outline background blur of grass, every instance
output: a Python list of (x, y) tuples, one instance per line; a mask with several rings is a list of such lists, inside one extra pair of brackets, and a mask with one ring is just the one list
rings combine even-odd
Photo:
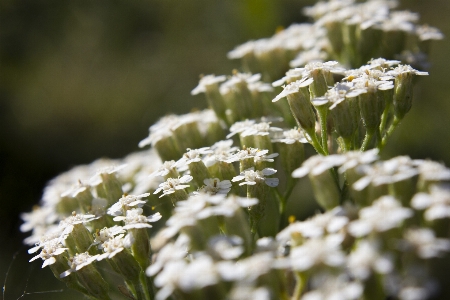
[[(226, 60), (226, 53), (236, 45), (248, 40), (271, 36), (277, 27), (307, 21), (301, 14), (301, 8), (316, 1), (285, 0), (193, 1), (161, 0), (145, 1), (105, 1), (3, 0), (0, 5), (0, 219), (0, 282), (3, 282), (6, 271), (15, 251), (20, 250), (8, 277), (5, 298), (9, 300), (18, 298), (24, 291), (27, 279), (31, 279), (27, 291), (39, 291), (60, 288), (49, 270), (39, 271), (41, 262), (27, 263), (30, 257), (20, 245), (24, 235), (18, 232), (20, 212), (29, 211), (38, 201), (46, 181), (77, 164), (88, 163), (102, 156), (118, 158), (138, 149), (137, 143), (147, 135), (149, 126), (166, 113), (185, 113), (195, 108), (206, 107), (203, 97), (191, 97), (190, 92), (197, 84), (199, 74), (230, 74), (232, 69), (239, 67), (238, 62)], [(383, 156), (408, 155), (414, 158), (431, 158), (450, 165), (450, 79), (450, 39), (433, 44), (430, 75), (419, 82), (412, 110), (392, 138)], [(450, 0), (403, 0), (400, 7), (421, 13), (421, 22), (440, 28), (446, 36), (450, 37)], [(77, 294), (65, 291), (61, 293), (25, 295), (24, 299), (47, 299), (76, 298)]]

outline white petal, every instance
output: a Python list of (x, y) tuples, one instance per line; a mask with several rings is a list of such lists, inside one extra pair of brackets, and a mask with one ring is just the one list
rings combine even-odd
[(279, 183), (279, 179), (277, 178), (267, 178), (266, 180), (265, 178), (265, 182), (268, 186), (272, 187), (274, 187), (278, 186)]

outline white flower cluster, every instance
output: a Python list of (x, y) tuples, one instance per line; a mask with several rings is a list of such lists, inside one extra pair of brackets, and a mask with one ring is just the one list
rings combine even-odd
[[(450, 249), (450, 169), (440, 163), (401, 156), (381, 161), (379, 155), (392, 133), (411, 108), (414, 77), (429, 74), (416, 69), (414, 57), (426, 53), (431, 39), (442, 39), (442, 34), (432, 27), (418, 25), (418, 14), (394, 11), (397, 3), (392, 0), (329, 0), (305, 9), (306, 14), (315, 20), (315, 24), (295, 24), (266, 39), (251, 41), (235, 48), (228, 56), (242, 61), (244, 74), (235, 70), (231, 76), (204, 75), (190, 94), (204, 94), (210, 108), (180, 116), (167, 115), (149, 128), (149, 136), (139, 143), (140, 148), (148, 145), (152, 148), (117, 160), (99, 160), (89, 165), (76, 167), (52, 180), (45, 189), (40, 206), (23, 215), (22, 231), (33, 231), (25, 241), (30, 247), (31, 261), (41, 258), (59, 280), (91, 299), (231, 299), (337, 299), (412, 299), (449, 298), (444, 289), (440, 290), (448, 280), (448, 260)], [(308, 199), (311, 193), (318, 207), (311, 208)]]

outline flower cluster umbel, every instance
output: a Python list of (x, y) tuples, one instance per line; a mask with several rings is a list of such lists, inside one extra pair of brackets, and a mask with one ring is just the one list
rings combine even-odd
[[(394, 10), (397, 1), (373, 0), (362, 3), (351, 0), (330, 0), (305, 9), (305, 13), (315, 20), (310, 24), (295, 24), (268, 38), (249, 42), (235, 48), (227, 56), (243, 61), (242, 72), (236, 71), (230, 76), (204, 75), (192, 94), (204, 94), (210, 108), (180, 116), (168, 115), (149, 128), (149, 135), (138, 146), (151, 148), (117, 160), (102, 159), (73, 169), (54, 178), (45, 189), (41, 204), (23, 215), (22, 231), (33, 231), (24, 243), (34, 246), (28, 252), (35, 255), (30, 261), (41, 258), (59, 280), (91, 299), (286, 299), (386, 299), (419, 300), (445, 295), (450, 245), (450, 169), (439, 163), (402, 156), (380, 161), (379, 154), (391, 135), (412, 107), (413, 87), (417, 77), (429, 73), (416, 70), (425, 67), (430, 40), (443, 38), (436, 28), (418, 25), (418, 14)], [(308, 190), (296, 183), (307, 176), (319, 211), (312, 213), (306, 208)], [(123, 284), (109, 278), (109, 273), (117, 273)]]

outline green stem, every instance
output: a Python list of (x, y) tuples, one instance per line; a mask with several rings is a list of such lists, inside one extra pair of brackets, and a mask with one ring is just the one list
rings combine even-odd
[(375, 130), (370, 130), (368, 129), (367, 131), (361, 147), (360, 150), (362, 152), (366, 151), (368, 146), (369, 146), (370, 142), (371, 141), (374, 134)]
[(346, 138), (342, 138), (345, 150), (343, 151), (347, 152), (351, 151), (353, 147), (353, 137), (349, 138), (348, 137)]
[(296, 284), (294, 290), (293, 297), (292, 295), (292, 300), (299, 300), (303, 291), (306, 286), (307, 277), (306, 274), (303, 274), (299, 272), (296, 272), (295, 275), (296, 280)]
[(348, 183), (346, 179), (345, 180), (341, 191), (340, 198), (340, 205), (342, 205), (343, 204), (345, 199), (347, 198), (349, 190)]
[(388, 117), (390, 108), (390, 103), (388, 103), (385, 108), (382, 115), (380, 124), (379, 129), (379, 133), (381, 136), (385, 129)]
[(309, 129), (311, 130), (305, 130), (307, 134), (306, 137), (308, 141), (314, 148), (317, 153), (321, 155), (326, 156), (326, 155), (319, 141), (318, 140), (316, 133), (314, 129)]
[(280, 230), (285, 227), (286, 221), (286, 208), (287, 198), (283, 197), (277, 188), (272, 189), (272, 190), (275, 196), (278, 201), (279, 205), (279, 229)]
[(393, 123), (391, 125), (387, 131), (382, 139), (381, 145), (378, 147), (380, 151), (384, 148), (387, 142), (387, 140), (389, 137), (394, 131), (400, 123), (401, 119), (397, 118), (399, 117), (394, 117)]
[(128, 282), (129, 287), (131, 287), (131, 290), (135, 295), (137, 299), (148, 300), (153, 300), (150, 296), (148, 287), (144, 272), (142, 270), (137, 279), (138, 280), (133, 280), (132, 282)]
[(382, 139), (380, 131), (376, 130), (375, 134), (376, 133), (377, 144), (377, 148), (380, 148), (382, 144)]
[(331, 170), (330, 168), (330, 171), (334, 180), (335, 183), (339, 191), (341, 191), (340, 185), (339, 182), (339, 176), (337, 172), (337, 169), (336, 168), (332, 168)]

